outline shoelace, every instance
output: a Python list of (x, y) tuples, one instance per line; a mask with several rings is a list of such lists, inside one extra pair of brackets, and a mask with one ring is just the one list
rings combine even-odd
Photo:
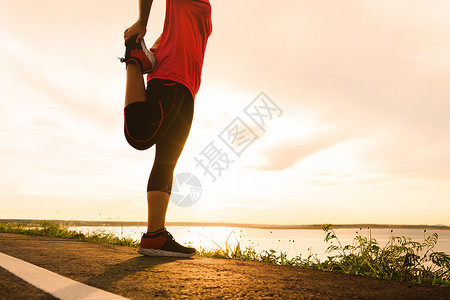
[(165, 231), (168, 237), (173, 241), (175, 241), (175, 240), (171, 234), (170, 235), (170, 231), (169, 233), (167, 230)]

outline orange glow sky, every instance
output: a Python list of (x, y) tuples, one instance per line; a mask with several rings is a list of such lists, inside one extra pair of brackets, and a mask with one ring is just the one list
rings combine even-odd
[[(203, 195), (196, 205), (185, 209), (170, 203), (167, 221), (218, 221), (279, 224), (340, 223), (450, 224), (450, 34), (449, 1), (381, 1), (211, 0), (213, 8), (213, 31), (206, 54), (201, 88), (196, 100), (194, 121), (190, 136), (175, 172), (196, 172), (203, 184)], [(146, 185), (155, 150), (139, 152), (129, 147), (123, 136), (123, 104), (125, 72), (117, 57), (123, 55), (123, 30), (136, 21), (138, 1), (101, 0), (97, 1), (12, 1), (0, 0), (0, 185), (0, 218), (35, 218), (99, 220), (146, 220)], [(194, 158), (236, 117), (242, 115), (244, 109), (263, 90), (283, 111), (283, 115), (267, 124), (265, 133), (213, 183), (195, 165)], [(161, 33), (164, 17), (164, 0), (155, 0), (146, 40), (148, 45)]]

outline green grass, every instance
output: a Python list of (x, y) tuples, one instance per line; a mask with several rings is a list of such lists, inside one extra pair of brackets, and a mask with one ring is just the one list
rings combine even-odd
[(120, 238), (110, 233), (101, 230), (88, 234), (84, 234), (80, 232), (72, 230), (68, 227), (58, 223), (50, 222), (43, 222), (38, 226), (28, 226), (21, 224), (11, 224), (7, 223), (3, 224), (0, 223), (0, 232), (9, 233), (23, 234), (35, 236), (42, 236), (60, 238), (64, 238), (91, 242), (115, 245), (135, 247), (139, 247), (139, 243), (130, 238)]
[[(351, 245), (342, 245), (331, 225), (323, 225), (325, 237), (324, 241), (330, 244), (326, 252), (330, 254), (325, 261), (320, 261), (315, 255), (311, 254), (305, 258), (298, 256), (288, 259), (285, 252), (278, 253), (274, 250), (266, 250), (258, 253), (251, 247), (241, 248), (240, 243), (236, 238), (236, 244), (230, 245), (229, 240), (234, 232), (230, 233), (223, 246), (213, 242), (217, 246), (212, 249), (199, 248), (198, 256), (264, 262), (273, 264), (316, 269), (326, 271), (337, 271), (351, 274), (369, 276), (379, 278), (445, 286), (450, 286), (450, 255), (443, 252), (435, 252), (434, 248), (438, 240), (438, 235), (435, 233), (428, 236), (420, 243), (405, 237), (392, 236), (384, 247), (380, 246), (376, 240), (371, 237), (367, 238), (357, 234)], [(27, 226), (19, 224), (0, 224), (0, 232), (63, 238), (92, 242), (134, 247), (139, 247), (139, 243), (129, 238), (119, 238), (105, 231), (96, 231), (86, 235), (58, 223), (44, 222), (38, 226)]]
[(372, 277), (441, 285), (450, 286), (450, 255), (443, 252), (437, 252), (433, 250), (438, 241), (438, 234), (434, 233), (425, 238), (423, 242), (416, 242), (404, 236), (391, 236), (389, 240), (385, 246), (380, 246), (376, 240), (372, 238), (363, 237), (357, 234), (352, 244), (343, 246), (330, 225), (324, 225), (323, 229), (326, 233), (325, 242), (335, 242), (338, 244), (332, 244), (328, 247), (327, 252), (336, 254), (329, 256), (326, 261), (317, 264), (320, 269), (328, 271), (341, 271), (345, 273), (352, 274), (372, 276)]
[(364, 237), (358, 234), (351, 245), (343, 245), (330, 225), (325, 225), (321, 228), (325, 231), (325, 242), (331, 243), (326, 252), (330, 254), (325, 261), (320, 261), (315, 255), (311, 254), (305, 258), (298, 256), (288, 259), (285, 252), (278, 253), (274, 250), (266, 250), (257, 254), (252, 247), (242, 249), (238, 240), (234, 246), (230, 246), (228, 242), (233, 232), (231, 233), (223, 246), (216, 244), (217, 248), (211, 249), (199, 249), (199, 255), (207, 257), (235, 259), (249, 261), (255, 261), (328, 271), (337, 271), (351, 274), (368, 276), (385, 279), (405, 281), (445, 286), (450, 286), (450, 256), (443, 252), (437, 252), (433, 250), (438, 240), (438, 234), (434, 233), (426, 238), (423, 243), (415, 242), (408, 238), (392, 236), (385, 246), (381, 247), (375, 239)]

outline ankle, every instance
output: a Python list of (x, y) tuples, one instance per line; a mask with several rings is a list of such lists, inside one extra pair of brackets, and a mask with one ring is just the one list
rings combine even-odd
[(149, 235), (164, 231), (165, 231), (165, 227), (163, 226), (149, 226), (147, 229), (147, 230), (146, 234)]
[(126, 69), (127, 71), (136, 72), (140, 72), (138, 73), (142, 74), (142, 70), (140, 64), (139, 66), (139, 62), (135, 59), (133, 58), (129, 58), (125, 63), (126, 63)]
[(145, 234), (148, 236), (150, 236), (158, 234), (163, 232), (167, 230), (164, 228), (160, 228), (157, 230), (153, 230), (151, 231), (147, 230), (147, 232)]

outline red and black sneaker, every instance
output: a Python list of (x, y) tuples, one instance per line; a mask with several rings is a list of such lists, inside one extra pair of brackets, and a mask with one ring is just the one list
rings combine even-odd
[(122, 63), (125, 62), (127, 66), (131, 63), (138, 65), (143, 74), (150, 73), (156, 66), (156, 61), (153, 55), (150, 50), (146, 46), (143, 38), (140, 43), (137, 43), (135, 38), (133, 37), (126, 42), (125, 45), (126, 46), (125, 57), (119, 59)]
[(185, 247), (176, 242), (170, 233), (164, 228), (163, 229), (150, 233), (144, 234), (142, 238), (141, 238), (139, 253), (143, 255), (152, 256), (180, 257), (190, 257), (196, 254), (196, 249), (189, 247)]

